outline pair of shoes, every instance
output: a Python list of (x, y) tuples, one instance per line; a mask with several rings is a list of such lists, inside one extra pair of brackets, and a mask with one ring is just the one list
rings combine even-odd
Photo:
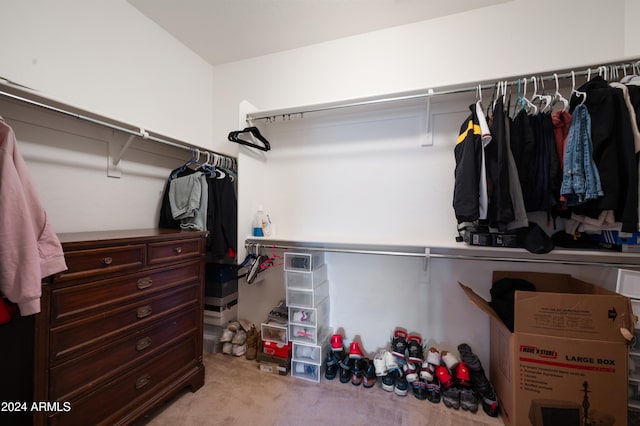
[(494, 417), (498, 416), (500, 409), (495, 391), (492, 385), (486, 376), (479, 358), (472, 351), (468, 344), (464, 343), (458, 346), (458, 350), (462, 361), (466, 363), (470, 372), (471, 387), (478, 395), (484, 411), (488, 415)]
[(244, 356), (247, 351), (247, 333), (243, 329), (239, 329), (235, 334), (231, 342), (232, 346), (232, 354), (235, 356)]
[[(478, 400), (476, 392), (471, 387), (471, 379), (469, 369), (465, 362), (459, 360), (451, 352), (442, 351), (442, 359), (446, 366), (438, 366), (436, 369), (436, 377), (440, 380), (442, 388), (442, 398), (444, 403), (447, 407), (457, 409), (459, 408), (476, 413), (478, 406)], [(452, 372), (454, 377), (450, 376)]]
[(450, 408), (459, 409), (460, 407), (460, 391), (456, 385), (455, 381), (451, 374), (452, 369), (448, 366), (455, 367), (459, 362), (454, 355), (447, 351), (442, 351), (441, 356), (442, 360), (445, 365), (436, 365), (435, 372), (436, 377), (440, 383), (441, 389), (442, 399), (445, 405)]
[(242, 329), (240, 323), (236, 321), (231, 321), (233, 322), (229, 322), (223, 331), (220, 339), (220, 343), (222, 343), (222, 352), (225, 354), (233, 354), (233, 344), (232, 342), (235, 337), (237, 332)]
[(259, 332), (253, 324), (247, 332), (247, 339), (246, 337), (247, 347), (245, 356), (247, 360), (255, 360), (257, 357), (258, 346), (260, 341), (260, 330)]
[(420, 378), (426, 382), (427, 394), (427, 398), (430, 402), (439, 403), (441, 399), (441, 389), (440, 382), (436, 376), (435, 370), (441, 363), (441, 353), (434, 347), (430, 347), (426, 354), (426, 359), (423, 361), (420, 372)]
[(380, 355), (375, 356), (379, 356), (383, 359), (374, 359), (374, 364), (376, 364), (376, 374), (381, 377), (382, 389), (388, 392), (393, 392), (396, 384), (396, 371), (400, 369), (397, 359), (390, 351), (385, 351)]
[(351, 380), (353, 372), (352, 370), (355, 362), (354, 358), (350, 358), (347, 354), (341, 355), (339, 353), (339, 351), (336, 351), (337, 356), (342, 356), (341, 357), (338, 362), (339, 368), (339, 379), (341, 383), (347, 383)]
[[(422, 373), (424, 361), (423, 347), (421, 337), (417, 335), (409, 335), (407, 339), (408, 342), (406, 350), (407, 360), (404, 367), (404, 371), (407, 382), (411, 385), (414, 395), (417, 399), (424, 400), (428, 399), (428, 391), (426, 378), (429, 376)], [(433, 377), (431, 374), (431, 380)]]
[(327, 355), (324, 361), (325, 365), (325, 378), (329, 380), (333, 380), (337, 375), (340, 368), (339, 363), (342, 355), (340, 352), (336, 352), (331, 350)]
[(399, 361), (404, 361), (405, 357), (405, 353), (407, 348), (407, 339), (408, 335), (406, 331), (398, 328), (395, 331), (391, 341), (391, 352)]

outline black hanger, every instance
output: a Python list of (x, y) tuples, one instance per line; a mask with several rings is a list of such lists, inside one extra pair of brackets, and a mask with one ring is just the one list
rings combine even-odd
[[(259, 149), (263, 151), (270, 151), (270, 144), (267, 139), (263, 137), (257, 127), (248, 127), (242, 130), (230, 132), (228, 136), (228, 140), (237, 143), (245, 145)], [(265, 146), (258, 145), (252, 142), (242, 139), (241, 140), (238, 136), (243, 133), (249, 133), (258, 140), (262, 142)]]

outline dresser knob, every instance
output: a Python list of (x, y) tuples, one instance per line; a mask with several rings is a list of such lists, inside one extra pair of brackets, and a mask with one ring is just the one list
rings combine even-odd
[(150, 337), (146, 337), (137, 341), (136, 348), (137, 351), (141, 351), (145, 349), (151, 345), (151, 339)]
[(141, 319), (148, 316), (152, 313), (152, 309), (150, 305), (146, 305), (137, 309), (137, 318), (140, 319)]
[(110, 265), (113, 261), (113, 259), (111, 257), (107, 256), (101, 260), (101, 263), (104, 265)]
[(144, 289), (148, 288), (152, 286), (153, 282), (152, 278), (148, 277), (144, 277), (146, 278), (142, 278), (137, 281), (137, 288), (141, 290)]
[(146, 375), (137, 379), (135, 383), (135, 387), (136, 389), (140, 389), (145, 386), (149, 383), (151, 379), (150, 375)]
[(176, 247), (174, 250), (176, 254), (178, 254), (182, 253), (182, 248), (180, 247)]

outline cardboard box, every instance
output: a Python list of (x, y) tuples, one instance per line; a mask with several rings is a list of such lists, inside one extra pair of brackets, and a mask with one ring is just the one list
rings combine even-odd
[(258, 352), (257, 357), (258, 367), (259, 371), (284, 376), (288, 375), (291, 360), (290, 357), (286, 358), (282, 358), (274, 356), (269, 355), (264, 353)]
[(515, 296), (515, 320), (513, 334), (505, 325), (488, 303), (464, 284), (459, 283), (473, 304), (487, 313), (490, 319), (490, 379), (494, 386), (501, 405), (501, 413), (506, 425), (521, 426), (577, 425), (627, 425), (628, 342), (621, 332), (621, 328), (628, 329), (632, 335), (634, 319), (629, 298), (563, 274), (495, 271), (493, 275), (493, 283), (504, 277), (526, 279), (535, 285), (536, 292), (516, 291)]

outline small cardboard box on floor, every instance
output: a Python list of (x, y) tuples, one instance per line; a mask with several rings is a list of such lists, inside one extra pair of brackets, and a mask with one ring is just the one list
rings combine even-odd
[(536, 292), (516, 291), (513, 334), (488, 303), (464, 284), (459, 283), (471, 301), (490, 316), (490, 379), (494, 386), (501, 405), (501, 413), (506, 425), (561, 426), (627, 425), (628, 342), (621, 332), (621, 328), (629, 330), (632, 336), (634, 319), (629, 298), (563, 274), (495, 271), (493, 275), (493, 283), (502, 278), (523, 278), (536, 286)]

